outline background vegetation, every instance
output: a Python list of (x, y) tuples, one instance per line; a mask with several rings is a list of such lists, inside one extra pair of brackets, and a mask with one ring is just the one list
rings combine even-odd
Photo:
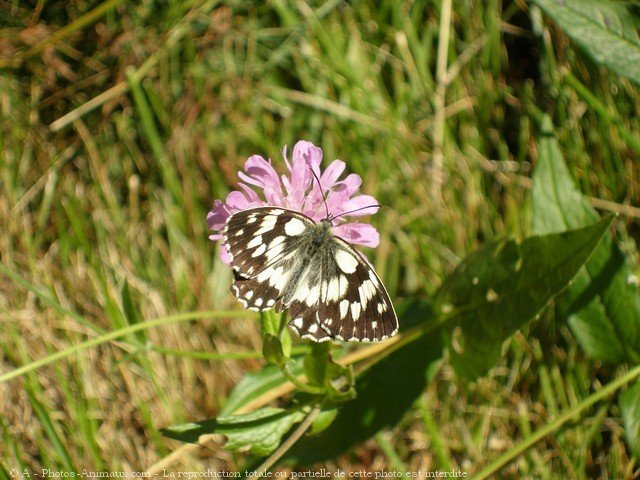
[[(241, 311), (228, 291), (230, 276), (208, 235), (204, 218), (213, 201), (235, 187), (236, 173), (250, 154), (262, 154), (281, 167), (279, 149), (305, 138), (324, 148), (325, 159), (341, 158), (363, 178), (363, 189), (387, 207), (372, 219), (382, 236), (380, 248), (367, 251), (400, 310), (414, 301), (426, 305), (464, 256), (492, 240), (547, 232), (532, 225), (531, 174), (540, 157), (543, 126), (558, 138), (558, 145), (578, 188), (596, 208), (619, 213), (610, 232), (634, 270), (635, 264), (639, 197), (640, 113), (637, 9), (615, 1), (610, 6), (622, 15), (601, 18), (600, 26), (627, 45), (629, 51), (606, 50), (607, 44), (542, 1), (342, 2), (267, 2), (78, 0), (70, 1), (0, 1), (0, 269), (0, 459), (4, 469), (142, 471), (165, 459), (168, 470), (241, 469), (246, 457), (224, 449), (222, 435), (196, 449), (164, 436), (159, 429), (179, 423), (215, 417), (245, 373), (263, 367), (258, 317)], [(434, 364), (428, 385), (401, 419), (319, 465), (331, 469), (463, 470), (476, 473), (627, 371), (628, 357), (603, 358), (580, 346), (561, 309), (550, 308), (514, 335), (489, 373), (471, 382), (457, 374), (447, 356)], [(623, 426), (623, 413), (614, 394), (581, 411), (497, 471), (506, 478), (625, 478), (639, 469)], [(104, 342), (104, 334), (130, 327), (129, 332)], [(33, 363), (60, 352), (51, 362)], [(166, 316), (186, 313), (180, 322)], [(151, 326), (140, 322), (164, 317)]]

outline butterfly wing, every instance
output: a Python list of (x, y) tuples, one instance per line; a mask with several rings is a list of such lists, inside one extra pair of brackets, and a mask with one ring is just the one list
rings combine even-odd
[[(331, 246), (322, 250), (314, 259), (305, 276), (300, 278), (299, 287), (300, 294), (295, 296), (290, 303), (289, 308), (292, 319), (289, 323), (290, 327), (301, 336), (316, 341), (323, 341), (331, 339), (369, 342), (382, 341), (394, 335), (398, 329), (397, 318), (392, 304), (384, 286), (366, 258), (347, 243), (338, 237), (333, 237)], [(301, 295), (304, 291), (308, 292), (305, 298)]]
[(291, 279), (291, 275), (298, 260), (297, 253), (303, 242), (301, 234), (307, 229), (314, 227), (314, 222), (306, 216), (290, 210), (274, 207), (258, 207), (233, 213), (228, 219), (225, 226), (223, 244), (231, 258), (231, 263), (234, 273), (235, 280), (231, 287), (232, 292), (245, 308), (256, 311), (266, 310), (275, 307), (279, 310), (282, 306), (279, 301)]

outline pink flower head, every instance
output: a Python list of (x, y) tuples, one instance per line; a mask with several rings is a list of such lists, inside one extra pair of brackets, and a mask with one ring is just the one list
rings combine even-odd
[[(245, 163), (244, 171), (238, 172), (240, 189), (229, 193), (225, 201), (215, 200), (212, 209), (207, 216), (207, 226), (214, 232), (209, 238), (214, 241), (222, 240), (222, 231), (229, 216), (235, 212), (260, 206), (277, 206), (300, 212), (317, 222), (327, 217), (327, 209), (333, 226), (332, 231), (335, 235), (352, 244), (375, 247), (379, 244), (379, 234), (373, 226), (359, 222), (349, 222), (346, 217), (370, 215), (378, 211), (378, 204), (373, 196), (356, 194), (362, 182), (357, 174), (349, 174), (344, 179), (339, 180), (346, 167), (345, 163), (336, 159), (322, 172), (320, 167), (323, 155), (322, 149), (307, 141), (298, 141), (294, 147), (292, 161), (287, 158), (286, 146), (282, 152), (289, 175), (279, 176), (269, 161), (258, 155), (250, 156)], [(221, 251), (221, 258), (227, 264), (231, 264), (224, 247)], [(261, 189), (264, 198), (260, 197), (253, 188)], [(314, 172), (320, 184), (314, 179)]]

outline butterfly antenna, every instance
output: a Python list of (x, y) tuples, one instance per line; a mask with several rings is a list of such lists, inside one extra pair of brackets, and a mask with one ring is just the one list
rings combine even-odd
[(365, 209), (379, 207), (377, 208), (382, 208), (382, 205), (378, 204), (374, 204), (362, 207), (349, 211), (341, 213), (333, 217), (333, 219), (343, 216), (351, 214)]
[(323, 192), (322, 187), (320, 181), (318, 177), (311, 166), (310, 167), (311, 171), (313, 175), (316, 180), (321, 193), (322, 198), (325, 208), (327, 217), (325, 218), (329, 219), (331, 218), (326, 201), (325, 192)]

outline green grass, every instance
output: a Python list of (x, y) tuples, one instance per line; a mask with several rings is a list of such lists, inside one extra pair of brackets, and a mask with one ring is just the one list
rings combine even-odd
[[(454, 2), (447, 64), (460, 66), (446, 88), (445, 111), (438, 115), (436, 67), (442, 3), (366, 2), (312, 4), (279, 0), (255, 7), (243, 2), (109, 2), (115, 8), (101, 9), (101, 2), (71, 2), (39, 2), (33, 10), (18, 2), (0, 2), (0, 48), (6, 53), (0, 76), (0, 311), (0, 375), (113, 331), (174, 314), (237, 308), (227, 289), (231, 276), (209, 239), (204, 218), (213, 201), (235, 187), (236, 173), (250, 154), (262, 154), (281, 169), (280, 148), (305, 138), (323, 147), (326, 161), (339, 158), (363, 178), (363, 192), (374, 195), (385, 207), (372, 220), (381, 233), (381, 247), (368, 252), (395, 300), (431, 296), (462, 256), (491, 239), (507, 235), (522, 236), (529, 231), (528, 191), (525, 182), (536, 160), (535, 137), (540, 111), (551, 114), (571, 173), (585, 194), (623, 204), (638, 204), (640, 104), (638, 88), (595, 67), (550, 23), (539, 24), (539, 38), (529, 18), (541, 19), (521, 2)], [(161, 436), (158, 429), (175, 423), (214, 417), (244, 372), (259, 369), (261, 359), (236, 358), (235, 352), (260, 352), (259, 321), (239, 310), (237, 315), (178, 323), (163, 322), (61, 358), (0, 385), (2, 464), (7, 469), (144, 470), (181, 446)], [(616, 376), (619, 370), (588, 361), (563, 323), (550, 314), (511, 341), (500, 364), (487, 377), (469, 385), (458, 380), (446, 362), (417, 405), (391, 434), (386, 431), (325, 467), (329, 468), (430, 470), (456, 468), (475, 473)], [(638, 467), (625, 445), (618, 406), (604, 402), (535, 445), (500, 472), (504, 478), (625, 478)], [(223, 449), (221, 440), (180, 456), (171, 470), (239, 469), (243, 459)], [(639, 233), (631, 217), (617, 220), (620, 236), (631, 245)], [(443, 184), (434, 190), (433, 147), (443, 148)], [(69, 123), (55, 121), (86, 105), (93, 106)], [(445, 120), (438, 139), (437, 118)]]

